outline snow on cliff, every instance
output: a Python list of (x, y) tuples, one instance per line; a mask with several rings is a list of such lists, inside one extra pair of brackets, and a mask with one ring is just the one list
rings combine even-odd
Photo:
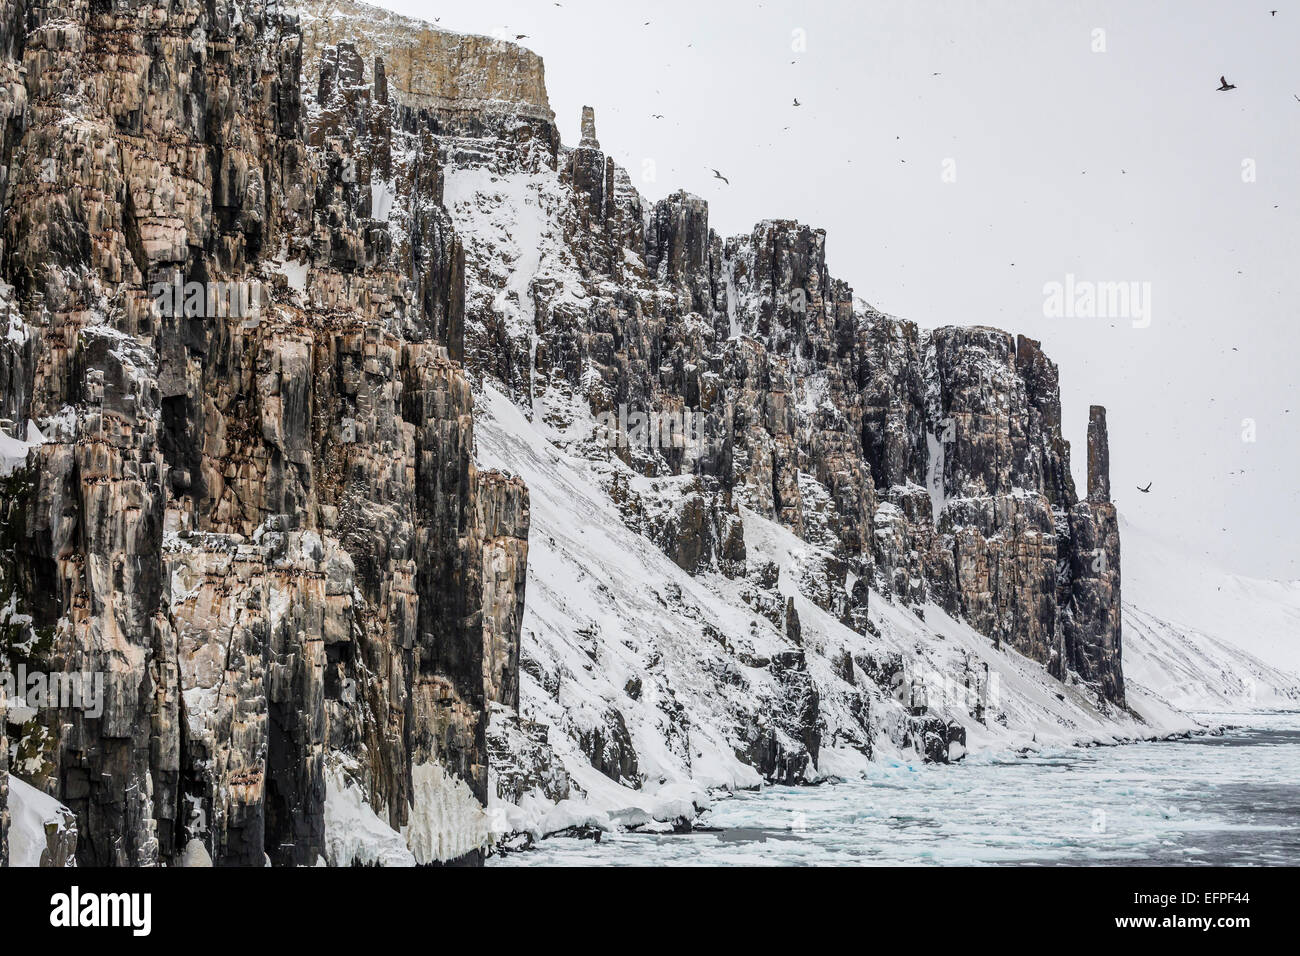
[[(70, 849), (75, 846), (75, 821), (70, 811), (61, 803), (11, 774), (8, 781), (11, 822), (9, 831), (10, 867), (33, 867), (62, 865), (75, 866)], [(51, 859), (51, 851), (62, 859)]]
[[(747, 582), (709, 573), (691, 576), (676, 566), (652, 542), (628, 529), (600, 481), (600, 469), (622, 466), (569, 455), (490, 383), (477, 400), (476, 433), (480, 464), (519, 475), (531, 489), (532, 525), (521, 657), (521, 716), (547, 728), (550, 745), (575, 787), (562, 807), (533, 796), (514, 807), (493, 799), (498, 831), (531, 830), (538, 836), (583, 824), (603, 829), (629, 819), (672, 820), (671, 799), (690, 794), (699, 809), (704, 789), (759, 786), (761, 777), (737, 755), (737, 727), (749, 715), (765, 720), (764, 704), (776, 679), (766, 663), (795, 646), (745, 601)], [(816, 548), (748, 510), (743, 517), (750, 567), (773, 562), (780, 570), (778, 591), (796, 602), (808, 675), (819, 696), (820, 755), (805, 779), (861, 774), (872, 754), (920, 761), (919, 741), (908, 740), (908, 707), (919, 688), (929, 714), (964, 725), (966, 742), (949, 746), (948, 759), (959, 759), (967, 749), (985, 751), (1161, 736), (1196, 729), (1197, 723), (1140, 688), (1129, 697), (1133, 714), (1113, 708), (1082, 687), (1051, 679), (1042, 666), (992, 641), (930, 604), (923, 618), (873, 592), (870, 615), (879, 637), (855, 632), (805, 598), (798, 589), (801, 563), (816, 559)], [(639, 780), (615, 781), (595, 768), (582, 741), (612, 705), (625, 719)], [(890, 693), (863, 677), (862, 662), (899, 660), (898, 693)], [(963, 675), (980, 674), (984, 689), (978, 701), (971, 699)], [(970, 716), (978, 703), (983, 719)]]

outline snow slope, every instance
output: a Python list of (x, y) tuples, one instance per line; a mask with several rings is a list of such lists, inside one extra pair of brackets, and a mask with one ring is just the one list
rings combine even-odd
[(1235, 575), (1193, 557), (1131, 521), (1122, 519), (1124, 627), (1123, 666), (1126, 682), (1138, 684), (1185, 710), (1216, 712), (1300, 707), (1300, 582), (1267, 581)]
[[(531, 830), (539, 836), (578, 824), (608, 828), (638, 809), (656, 820), (672, 819), (683, 798), (703, 808), (706, 788), (748, 788), (761, 784), (756, 771), (737, 757), (737, 727), (750, 717), (763, 721), (766, 701), (778, 693), (770, 671), (755, 662), (794, 648), (789, 639), (745, 601), (747, 582), (712, 573), (691, 576), (676, 566), (651, 541), (626, 527), (602, 480), (625, 465), (566, 453), (555, 429), (533, 420), (489, 383), (483, 384), (475, 411), (478, 464), (521, 476), (530, 488), (532, 521), (521, 657), (521, 717), (548, 727), (550, 745), (575, 785), (572, 799), (559, 806), (532, 796), (515, 805), (494, 801), (495, 830)], [(865, 750), (916, 761), (919, 755), (905, 740), (906, 707), (851, 665), (852, 684), (833, 660), (901, 657), (906, 687), (923, 689), (930, 714), (962, 723), (970, 750), (987, 751), (1152, 737), (1195, 729), (1197, 723), (1139, 687), (1129, 697), (1134, 714), (1115, 710), (1083, 688), (1051, 679), (1042, 666), (992, 642), (931, 604), (923, 618), (872, 593), (870, 618), (879, 636), (858, 634), (799, 593), (800, 566), (817, 559), (817, 549), (774, 523), (746, 511), (745, 536), (750, 567), (771, 561), (780, 568), (779, 591), (796, 602), (808, 672), (820, 696), (821, 750), (814, 776), (857, 776), (869, 766)], [(641, 779), (616, 782), (593, 767), (579, 739), (599, 726), (611, 707), (625, 720)], [(985, 720), (973, 718), (965, 677), (985, 672)], [(869, 749), (863, 747), (859, 699), (867, 701)], [(671, 497), (674, 478), (652, 482)], [(628, 482), (653, 483), (627, 472)]]
[(0, 431), (0, 477), (11, 475), (14, 470), (24, 465), (26, 461), (28, 450), (44, 442), (44, 437), (35, 423), (29, 420), (26, 425), (27, 441), (20, 440)]
[(49, 845), (46, 833), (46, 826), (54, 826), (56, 833), (76, 829), (72, 813), (59, 801), (39, 791), (11, 774), (9, 778), (9, 808), (11, 819), (9, 833), (10, 867), (40, 867), (42, 855)]

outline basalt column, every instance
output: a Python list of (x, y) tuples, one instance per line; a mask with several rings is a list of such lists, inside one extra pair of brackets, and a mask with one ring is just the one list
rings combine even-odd
[(1069, 522), (1072, 545), (1070, 602), (1063, 619), (1070, 667), (1086, 680), (1096, 684), (1105, 698), (1122, 705), (1124, 701), (1124, 687), (1121, 666), (1121, 629), (1120, 550), (1117, 512), (1109, 497), (1110, 490), (1108, 440), (1105, 408), (1092, 405), (1088, 430), (1088, 497), (1070, 509)]

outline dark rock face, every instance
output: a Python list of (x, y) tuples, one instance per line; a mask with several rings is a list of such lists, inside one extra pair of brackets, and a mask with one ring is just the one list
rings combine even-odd
[(812, 776), (821, 743), (819, 724), (819, 694), (808, 674), (804, 653), (799, 650), (776, 655), (766, 664), (776, 679), (776, 695), (763, 701), (760, 710), (741, 733), (747, 745), (737, 754), (770, 782), (791, 785), (803, 782)]
[(1017, 367), (1015, 346), (1009, 335), (985, 328), (939, 329), (932, 334), (933, 357), (939, 382), (936, 430), (942, 445), (941, 504), (937, 527), (941, 545), (952, 552), (955, 578), (948, 594), (954, 610), (996, 641), (1006, 641), (1031, 658), (1059, 668), (1059, 648), (1055, 630), (1056, 544), (1051, 504), (1044, 492), (1043, 438), (1034, 429), (1042, 420), (1030, 414), (1030, 396)]
[[(344, 42), (314, 53), (315, 75), (303, 75), (304, 44), (297, 18), (274, 4), (51, 3), (0, 6), (0, 165), (5, 224), (3, 275), (26, 338), (0, 353), (0, 412), (11, 422), (38, 421), (46, 437), (6, 486), (5, 535), (17, 558), (1, 584), (31, 622), (5, 646), (40, 641), (50, 669), (104, 674), (103, 714), (64, 706), (24, 730), (24, 776), (75, 811), (81, 865), (173, 864), (196, 837), (218, 865), (312, 865), (325, 854), (326, 769), (342, 765), (393, 827), (421, 832), (420, 863), (478, 854), (474, 838), (428, 832), (439, 785), (480, 807), (486, 800), (488, 702), (516, 700), (529, 512), (522, 483), (475, 469), (472, 396), (464, 371), (464, 253), (442, 205), (442, 162), (433, 138), (441, 114), (392, 103), (385, 63)], [(254, 309), (159, 308), (156, 289), (176, 283), (244, 283)]]
[(578, 734), (579, 744), (593, 766), (607, 777), (616, 782), (628, 782), (633, 786), (639, 786), (637, 759), (624, 718), (616, 708), (609, 707), (600, 716), (597, 725), (582, 728)]
[(1088, 490), (1087, 499), (1091, 502), (1108, 502), (1110, 497), (1108, 435), (1106, 421), (1106, 411), (1104, 407), (1093, 405), (1090, 409), (1088, 432)]
[(1105, 408), (1092, 405), (1088, 433), (1088, 499), (1074, 505), (1068, 516), (1073, 546), (1069, 568), (1069, 602), (1064, 620), (1071, 667), (1087, 681), (1100, 685), (1105, 699), (1124, 704), (1124, 688), (1121, 664), (1120, 549), (1117, 512), (1110, 499), (1108, 439)]
[[(699, 414), (707, 437), (701, 448), (608, 446), (596, 435), (582, 450), (593, 458), (616, 457), (654, 482), (635, 487), (615, 470), (605, 484), (630, 527), (652, 539), (684, 570), (743, 576), (744, 543), (733, 529), (741, 507), (775, 520), (820, 551), (800, 572), (799, 591), (851, 627), (866, 632), (869, 586), (912, 608), (931, 600), (987, 635), (1040, 662), (1059, 678), (1072, 669), (1111, 701), (1120, 702), (1117, 571), (1092, 586), (1077, 572), (1106, 518), (1080, 510), (1062, 430), (1058, 370), (1035, 341), (985, 327), (951, 327), (928, 331), (854, 303), (851, 289), (828, 274), (824, 232), (790, 221), (763, 221), (750, 234), (724, 241), (709, 230), (707, 203), (680, 191), (646, 209), (643, 236), (627, 220), (646, 207), (600, 149), (590, 111), (585, 112), (582, 144), (556, 154), (554, 169), (571, 192), (570, 208), (558, 210), (560, 248), (531, 284), (532, 327), (502, 344), (480, 336), (466, 362), (561, 429), (572, 425), (575, 400), (598, 416)], [(494, 250), (480, 246), (467, 255), (466, 272), (486, 291), (468, 306), (469, 327), (492, 328), (500, 285)], [(581, 302), (549, 292), (562, 275), (577, 275)], [(1093, 466), (1103, 487), (1104, 455)]]
[(906, 719), (903, 726), (902, 745), (912, 747), (922, 754), (926, 762), (937, 763), (948, 763), (948, 726), (940, 717), (932, 716), (911, 716)]
[(487, 740), (492, 770), (496, 777), (498, 793), (509, 802), (517, 804), (526, 793), (535, 793), (555, 803), (571, 797), (571, 783), (562, 763), (552, 751), (547, 725), (519, 718), (516, 714), (498, 714), (490, 724)]
[(530, 518), (528, 490), (521, 481), (492, 472), (479, 473), (476, 539), (482, 541), (481, 548), (471, 551), (471, 558), (481, 560), (483, 656), (486, 694), (489, 701), (503, 704), (517, 711), (519, 707), (519, 670), (520, 642), (527, 576), (528, 535)]

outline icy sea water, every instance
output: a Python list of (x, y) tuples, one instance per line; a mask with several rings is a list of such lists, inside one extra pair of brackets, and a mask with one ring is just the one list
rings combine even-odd
[(491, 859), (488, 865), (794, 865), (1127, 864), (1193, 865), (1300, 864), (1300, 713), (1265, 715), (1217, 715), (1210, 721), (1246, 725), (1220, 736), (1084, 749), (1071, 748), (1028, 755), (976, 756), (952, 767), (883, 762), (872, 767), (866, 779), (809, 787), (776, 787), (719, 798), (703, 822), (719, 829), (678, 835), (606, 834), (601, 841), (549, 838), (530, 851)]

